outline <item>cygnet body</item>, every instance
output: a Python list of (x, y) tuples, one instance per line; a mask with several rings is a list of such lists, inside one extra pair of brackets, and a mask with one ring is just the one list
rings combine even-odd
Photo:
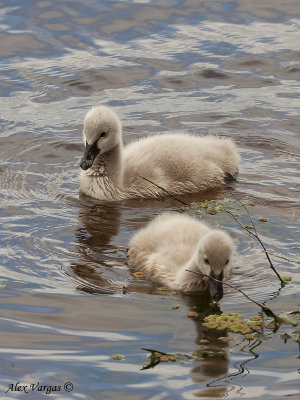
[(212, 136), (197, 136), (181, 133), (172, 133), (150, 136), (136, 141), (124, 147), (122, 140), (122, 130), (120, 120), (113, 110), (107, 107), (99, 106), (90, 110), (87, 114), (84, 121), (83, 139), (86, 147), (80, 165), (82, 169), (80, 180), (80, 191), (99, 200), (117, 200), (140, 197), (157, 197), (166, 196), (168, 191), (171, 194), (179, 194), (197, 192), (220, 187), (228, 181), (234, 180), (238, 172), (239, 157), (236, 146), (231, 139)]
[[(132, 265), (137, 269), (143, 271), (148, 277), (165, 285), (172, 289), (187, 292), (202, 292), (208, 289), (212, 298), (217, 301), (223, 297), (222, 279), (230, 279), (232, 268), (232, 257), (234, 246), (232, 239), (228, 234), (220, 230), (212, 229), (205, 224), (190, 216), (176, 213), (164, 213), (153, 220), (144, 228), (138, 231), (132, 238), (129, 245), (128, 256)], [(192, 272), (205, 274), (219, 281), (218, 283), (212, 279), (206, 280), (200, 275)]]

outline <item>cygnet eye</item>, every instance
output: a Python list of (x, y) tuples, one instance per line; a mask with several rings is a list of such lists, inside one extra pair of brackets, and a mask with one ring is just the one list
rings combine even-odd
[(204, 262), (208, 265), (209, 265), (209, 260), (206, 258), (204, 258)]
[(226, 266), (229, 262), (229, 259), (227, 259), (225, 263)]
[(100, 138), (102, 138), (106, 137), (107, 133), (108, 132), (102, 132), (100, 136)]

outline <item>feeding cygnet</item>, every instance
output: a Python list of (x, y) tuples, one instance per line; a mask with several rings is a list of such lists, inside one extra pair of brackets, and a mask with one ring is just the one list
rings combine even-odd
[(80, 180), (80, 191), (99, 200), (117, 200), (140, 197), (155, 197), (166, 196), (168, 191), (171, 194), (178, 194), (196, 192), (223, 186), (226, 182), (234, 180), (238, 172), (239, 156), (235, 145), (229, 138), (220, 138), (213, 136), (196, 136), (180, 133), (173, 133), (149, 136), (123, 147), (121, 122), (118, 117), (110, 108), (99, 106), (90, 110), (84, 120), (83, 138), (85, 146), (85, 152), (80, 163), (82, 170)]
[(137, 232), (130, 241), (128, 255), (133, 266), (142, 271), (153, 280), (158, 281), (172, 289), (187, 292), (204, 291), (208, 288), (211, 297), (218, 302), (223, 296), (223, 284), (210, 279), (205, 281), (201, 275), (186, 271), (187, 270), (202, 273), (210, 276), (220, 281), (231, 278), (232, 262), (232, 254), (235, 247), (230, 236), (225, 232), (210, 228), (205, 224), (190, 216), (174, 213), (164, 213), (153, 220), (144, 228)]

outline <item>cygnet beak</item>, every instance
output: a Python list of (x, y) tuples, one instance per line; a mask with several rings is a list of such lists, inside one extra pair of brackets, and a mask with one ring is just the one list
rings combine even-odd
[(93, 144), (89, 145), (86, 141), (86, 145), (84, 154), (80, 162), (80, 166), (83, 170), (87, 170), (88, 169), (92, 166), (95, 159), (99, 153), (100, 151), (97, 146), (97, 139)]
[(223, 278), (223, 270), (219, 275), (215, 274), (211, 269), (210, 275), (209, 276), (221, 282), (216, 282), (215, 280), (211, 279), (209, 279), (209, 292), (211, 297), (214, 301), (218, 301), (222, 299), (223, 295), (223, 286), (222, 282)]

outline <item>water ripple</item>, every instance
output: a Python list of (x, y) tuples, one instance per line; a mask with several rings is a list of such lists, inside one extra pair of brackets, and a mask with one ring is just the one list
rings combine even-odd
[[(4, 323), (1, 354), (4, 358), (1, 389), (20, 372), (17, 381), (61, 376), (79, 382), (86, 391), (76, 393), (83, 398), (99, 399), (99, 386), (94, 390), (95, 376), (106, 382), (100, 392), (111, 398), (122, 397), (125, 391), (138, 397), (165, 398), (205, 396), (234, 398), (243, 395), (272, 396), (274, 387), (280, 397), (294, 394), (290, 387), (296, 387), (293, 340), (284, 345), (279, 337), (260, 345), (255, 363), (248, 362), (253, 355), (247, 347), (243, 354), (224, 352), (222, 358), (186, 364), (160, 365), (146, 374), (136, 374), (146, 356), (136, 351), (146, 344), (167, 351), (203, 351), (198, 339), (204, 335), (201, 322), (186, 320), (186, 308), (200, 307), (199, 300), (176, 293), (162, 294), (155, 282), (133, 276), (125, 253), (131, 236), (156, 215), (166, 210), (178, 210), (180, 206), (173, 199), (103, 203), (79, 195), (79, 161), (84, 147), (81, 134), (83, 117), (89, 107), (101, 104), (111, 105), (122, 118), (125, 143), (150, 134), (172, 131), (187, 131), (197, 135), (211, 133), (233, 138), (240, 149), (242, 160), (238, 182), (231, 188), (239, 199), (257, 204), (249, 208), (261, 238), (270, 252), (295, 259), (299, 259), (299, 156), (300, 152), (299, 85), (299, 1), (275, 2), (270, 8), (260, 1), (221, 2), (124, 0), (50, 2), (37, 0), (15, 1), (13, 6), (5, 0), (0, 11), (1, 71), (0, 199), (1, 247), (0, 251), (1, 299), (1, 317)], [(258, 301), (280, 302), (279, 309), (288, 309), (298, 302), (300, 276), (298, 266), (282, 259), (271, 258), (281, 274), (293, 276), (292, 282), (282, 289), (258, 243), (232, 220), (220, 214), (210, 216), (205, 214), (201, 217), (213, 226), (219, 225), (231, 234), (236, 244), (232, 282)], [(219, 308), (236, 309), (247, 315), (252, 306), (235, 290), (227, 287)], [(188, 203), (229, 196), (228, 191), (183, 196)], [(110, 356), (118, 351), (126, 353), (126, 362), (111, 360)], [(228, 380), (225, 376), (238, 373), (247, 361), (248, 371)], [(240, 209), (237, 213), (243, 225), (250, 222)], [(116, 383), (125, 375), (126, 381), (118, 394)], [(61, 295), (52, 311), (47, 308), (57, 294)], [(216, 388), (209, 380), (217, 377), (221, 380)], [(181, 304), (178, 313), (171, 308), (173, 303)], [(290, 388), (284, 386), (278, 376), (284, 376)], [(259, 222), (259, 217), (267, 217), (268, 223)], [(69, 309), (63, 312), (59, 307), (68, 305)], [(269, 349), (272, 345), (277, 351), (271, 354)]]

